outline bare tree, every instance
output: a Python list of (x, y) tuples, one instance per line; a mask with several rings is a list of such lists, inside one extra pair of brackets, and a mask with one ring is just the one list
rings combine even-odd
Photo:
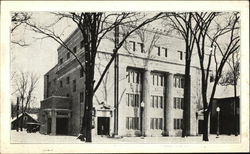
[[(16, 78), (15, 82), (16, 86), (16, 90), (17, 89), (15, 94), (20, 98), (21, 106), (21, 110), (22, 116), (26, 111), (28, 106), (31, 102), (34, 97), (34, 91), (36, 87), (38, 81), (38, 77), (35, 74), (31, 73), (24, 72), (20, 72), (20, 76)], [(21, 132), (23, 129), (23, 119), (21, 119)]]
[[(197, 48), (200, 65), (201, 70), (202, 88), (202, 96), (204, 115), (204, 125), (203, 140), (208, 142), (208, 133), (209, 115), (211, 111), (213, 101), (216, 90), (217, 85), (221, 76), (223, 68), (229, 57), (231, 55), (240, 48), (239, 40), (240, 42), (239, 31), (239, 13), (235, 12), (231, 14), (227, 14), (229, 17), (225, 26), (218, 24), (215, 26), (216, 28), (212, 30), (211, 26), (216, 17), (220, 17), (218, 13), (214, 12), (205, 12), (197, 13), (197, 12), (192, 15), (192, 17), (199, 27), (199, 32), (195, 33), (191, 30), (194, 37)], [(208, 84), (209, 74), (211, 69), (212, 57), (215, 64), (214, 73), (215, 71), (214, 81), (212, 87), (211, 94), (209, 96), (208, 90)], [(207, 53), (207, 37), (210, 42), (210, 51), (211, 52)], [(208, 53), (208, 58), (207, 56)]]
[(26, 12), (12, 12), (11, 15), (11, 24), (12, 24), (10, 29), (11, 37), (11, 44), (16, 45), (23, 47), (27, 46), (29, 45), (25, 42), (24, 38), (18, 39), (16, 37), (16, 32), (18, 32), (18, 28), (22, 26), (25, 26), (27, 21), (31, 19), (31, 14)]
[(219, 79), (219, 84), (223, 86), (225, 86), (232, 85), (234, 88), (234, 97), (233, 112), (233, 116), (235, 123), (232, 124), (233, 128), (234, 126), (235, 135), (238, 135), (237, 128), (236, 128), (238, 125), (238, 120), (236, 116), (236, 111), (237, 93), (237, 84), (240, 77), (240, 64), (239, 49), (238, 51), (232, 54), (232, 58), (227, 61), (228, 67), (229, 65), (229, 70), (228, 70), (222, 74), (220, 81)]
[[(92, 142), (92, 137), (91, 132), (92, 118), (93, 98), (94, 94), (102, 82), (104, 77), (112, 63), (115, 59), (117, 53), (124, 43), (127, 38), (138, 29), (149, 23), (154, 21), (163, 17), (163, 13), (158, 13), (151, 16), (146, 16), (139, 13), (135, 13), (131, 12), (127, 13), (123, 12), (117, 13), (110, 13), (96, 12), (92, 13), (78, 12), (71, 12), (67, 13), (52, 13), (57, 15), (58, 19), (50, 26), (53, 26), (62, 19), (65, 18), (71, 19), (76, 24), (80, 31), (82, 35), (84, 44), (85, 52), (85, 62), (80, 61), (76, 54), (72, 51), (59, 35), (56, 34), (51, 27), (41, 27), (29, 21), (25, 23), (30, 26), (35, 32), (42, 34), (46, 37), (43, 38), (51, 38), (64, 47), (67, 51), (71, 53), (84, 71), (86, 75), (84, 79), (88, 82), (85, 82), (85, 107), (82, 125), (82, 131), (83, 137), (86, 137), (86, 142)], [(97, 54), (98, 48), (102, 40), (109, 32), (114, 31), (117, 27), (128, 24), (133, 24), (132, 28), (129, 32), (122, 34), (122, 38), (118, 42), (117, 41), (110, 59), (96, 84), (94, 79), (96, 54)]]
[(192, 22), (192, 12), (182, 13), (183, 12), (177, 13), (173, 13), (167, 18), (167, 23), (165, 24), (168, 28), (172, 29), (177, 32), (177, 34), (181, 36), (184, 39), (185, 43), (185, 73), (184, 78), (185, 82), (184, 87), (184, 109), (183, 107), (184, 113), (183, 111), (182, 137), (185, 137), (189, 135), (190, 127), (190, 94), (191, 96), (190, 89), (191, 85), (190, 76), (190, 68), (195, 41), (194, 37), (192, 34), (191, 29), (193, 32), (195, 36), (198, 31), (198, 24), (194, 22)]
[(223, 72), (221, 78), (219, 82), (220, 85), (224, 86), (233, 85), (237, 86), (238, 79), (240, 78), (240, 62), (239, 51), (238, 51), (234, 53), (233, 53), (231, 57), (227, 62), (227, 63), (229, 67), (229, 69)]

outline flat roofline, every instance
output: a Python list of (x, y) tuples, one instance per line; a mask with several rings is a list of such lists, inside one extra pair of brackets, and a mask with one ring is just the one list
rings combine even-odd
[[(144, 30), (151, 33), (157, 33), (159, 35), (168, 36), (166, 37), (175, 38), (181, 40), (185, 40), (181, 37), (179, 37), (175, 35), (171, 34), (164, 33), (165, 31), (160, 28), (153, 28), (155, 27), (151, 28), (153, 29), (147, 28), (142, 29)], [(77, 27), (76, 26), (75, 30), (72, 31), (64, 41), (66, 43), (71, 39), (73, 35), (79, 31), (79, 28)], [(57, 49), (57, 51), (63, 47), (64, 46), (60, 45), (59, 46)], [(126, 24), (122, 25), (123, 26), (129, 27), (133, 27), (135, 26), (124, 25)]]
[(49, 108), (42, 109), (45, 111), (53, 111), (51, 110), (58, 111), (63, 111), (72, 112), (72, 110), (68, 109), (56, 109), (58, 108), (53, 109)]
[(54, 98), (58, 98), (71, 100), (71, 98), (70, 97), (62, 96), (53, 96), (55, 95), (51, 96), (41, 101), (41, 102)]
[[(220, 97), (214, 98), (214, 100), (218, 100), (229, 99), (235, 98), (234, 96), (228, 96), (224, 97)], [(238, 98), (239, 98), (241, 97), (237, 95), (236, 98)]]
[(56, 65), (51, 68), (51, 69), (47, 71), (48, 72), (44, 74), (44, 76), (48, 75), (51, 71), (57, 67), (57, 63)]

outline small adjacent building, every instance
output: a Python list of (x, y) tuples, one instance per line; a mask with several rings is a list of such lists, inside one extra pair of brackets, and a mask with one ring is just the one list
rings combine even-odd
[(14, 130), (18, 128), (16, 127), (21, 128), (21, 120), (23, 120), (23, 125), (22, 123), (23, 127), (22, 128), (26, 129), (27, 127), (27, 123), (39, 123), (37, 117), (37, 115), (35, 114), (30, 114), (26, 112), (23, 115), (22, 113), (18, 115), (18, 119), (16, 116), (13, 120), (12, 118), (11, 125), (11, 129)]
[[(217, 90), (212, 108), (211, 116), (210, 121), (210, 133), (212, 134), (216, 134), (218, 129), (218, 121), (219, 123), (219, 134), (233, 135), (236, 134), (236, 135), (240, 134), (240, 108), (239, 85), (237, 88), (237, 93), (235, 98), (233, 91), (234, 92), (233, 86), (229, 85), (230, 86), (222, 86), (218, 85)], [(219, 106), (220, 110), (218, 111), (217, 107), (218, 108)], [(219, 116), (218, 114), (219, 111)]]

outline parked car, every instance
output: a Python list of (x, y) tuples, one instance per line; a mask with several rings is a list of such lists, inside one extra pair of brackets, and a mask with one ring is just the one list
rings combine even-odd
[(27, 130), (25, 130), (29, 133), (31, 133), (36, 132), (40, 130), (40, 124), (38, 123), (28, 122), (27, 125)]

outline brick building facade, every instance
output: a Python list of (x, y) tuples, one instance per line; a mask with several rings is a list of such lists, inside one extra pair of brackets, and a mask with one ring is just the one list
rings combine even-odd
[[(94, 135), (113, 135), (115, 132), (122, 136), (138, 136), (142, 135), (149, 136), (177, 136), (181, 135), (184, 102), (183, 95), (184, 90), (185, 54), (185, 44), (183, 40), (172, 36), (168, 36), (163, 33), (157, 32), (158, 38), (155, 44), (152, 45), (154, 31), (145, 31), (147, 39), (143, 40), (136, 34), (127, 39), (124, 45), (119, 51), (116, 64), (116, 72), (114, 62), (105, 76), (101, 85), (95, 94), (94, 101), (95, 114), (93, 120), (94, 127), (93, 132)], [(44, 77), (44, 99), (41, 103), (40, 117), (41, 125), (40, 133), (51, 134), (65, 134), (78, 135), (80, 131), (84, 102), (84, 89), (85, 76), (76, 60), (62, 47), (58, 47), (58, 64), (47, 73)], [(198, 132), (198, 121), (196, 113), (203, 108), (201, 106), (201, 90), (200, 72), (197, 61), (194, 59), (191, 65), (191, 95), (190, 112), (188, 117), (190, 126), (189, 135), (196, 135)], [(101, 73), (111, 57), (112, 51), (114, 44), (110, 39), (104, 39), (101, 43), (96, 57), (95, 80), (98, 81)], [(83, 62), (84, 58), (84, 49), (81, 34), (79, 30), (75, 30), (66, 41), (68, 45), (77, 55)], [(112, 37), (114, 34), (110, 32), (109, 36)]]

